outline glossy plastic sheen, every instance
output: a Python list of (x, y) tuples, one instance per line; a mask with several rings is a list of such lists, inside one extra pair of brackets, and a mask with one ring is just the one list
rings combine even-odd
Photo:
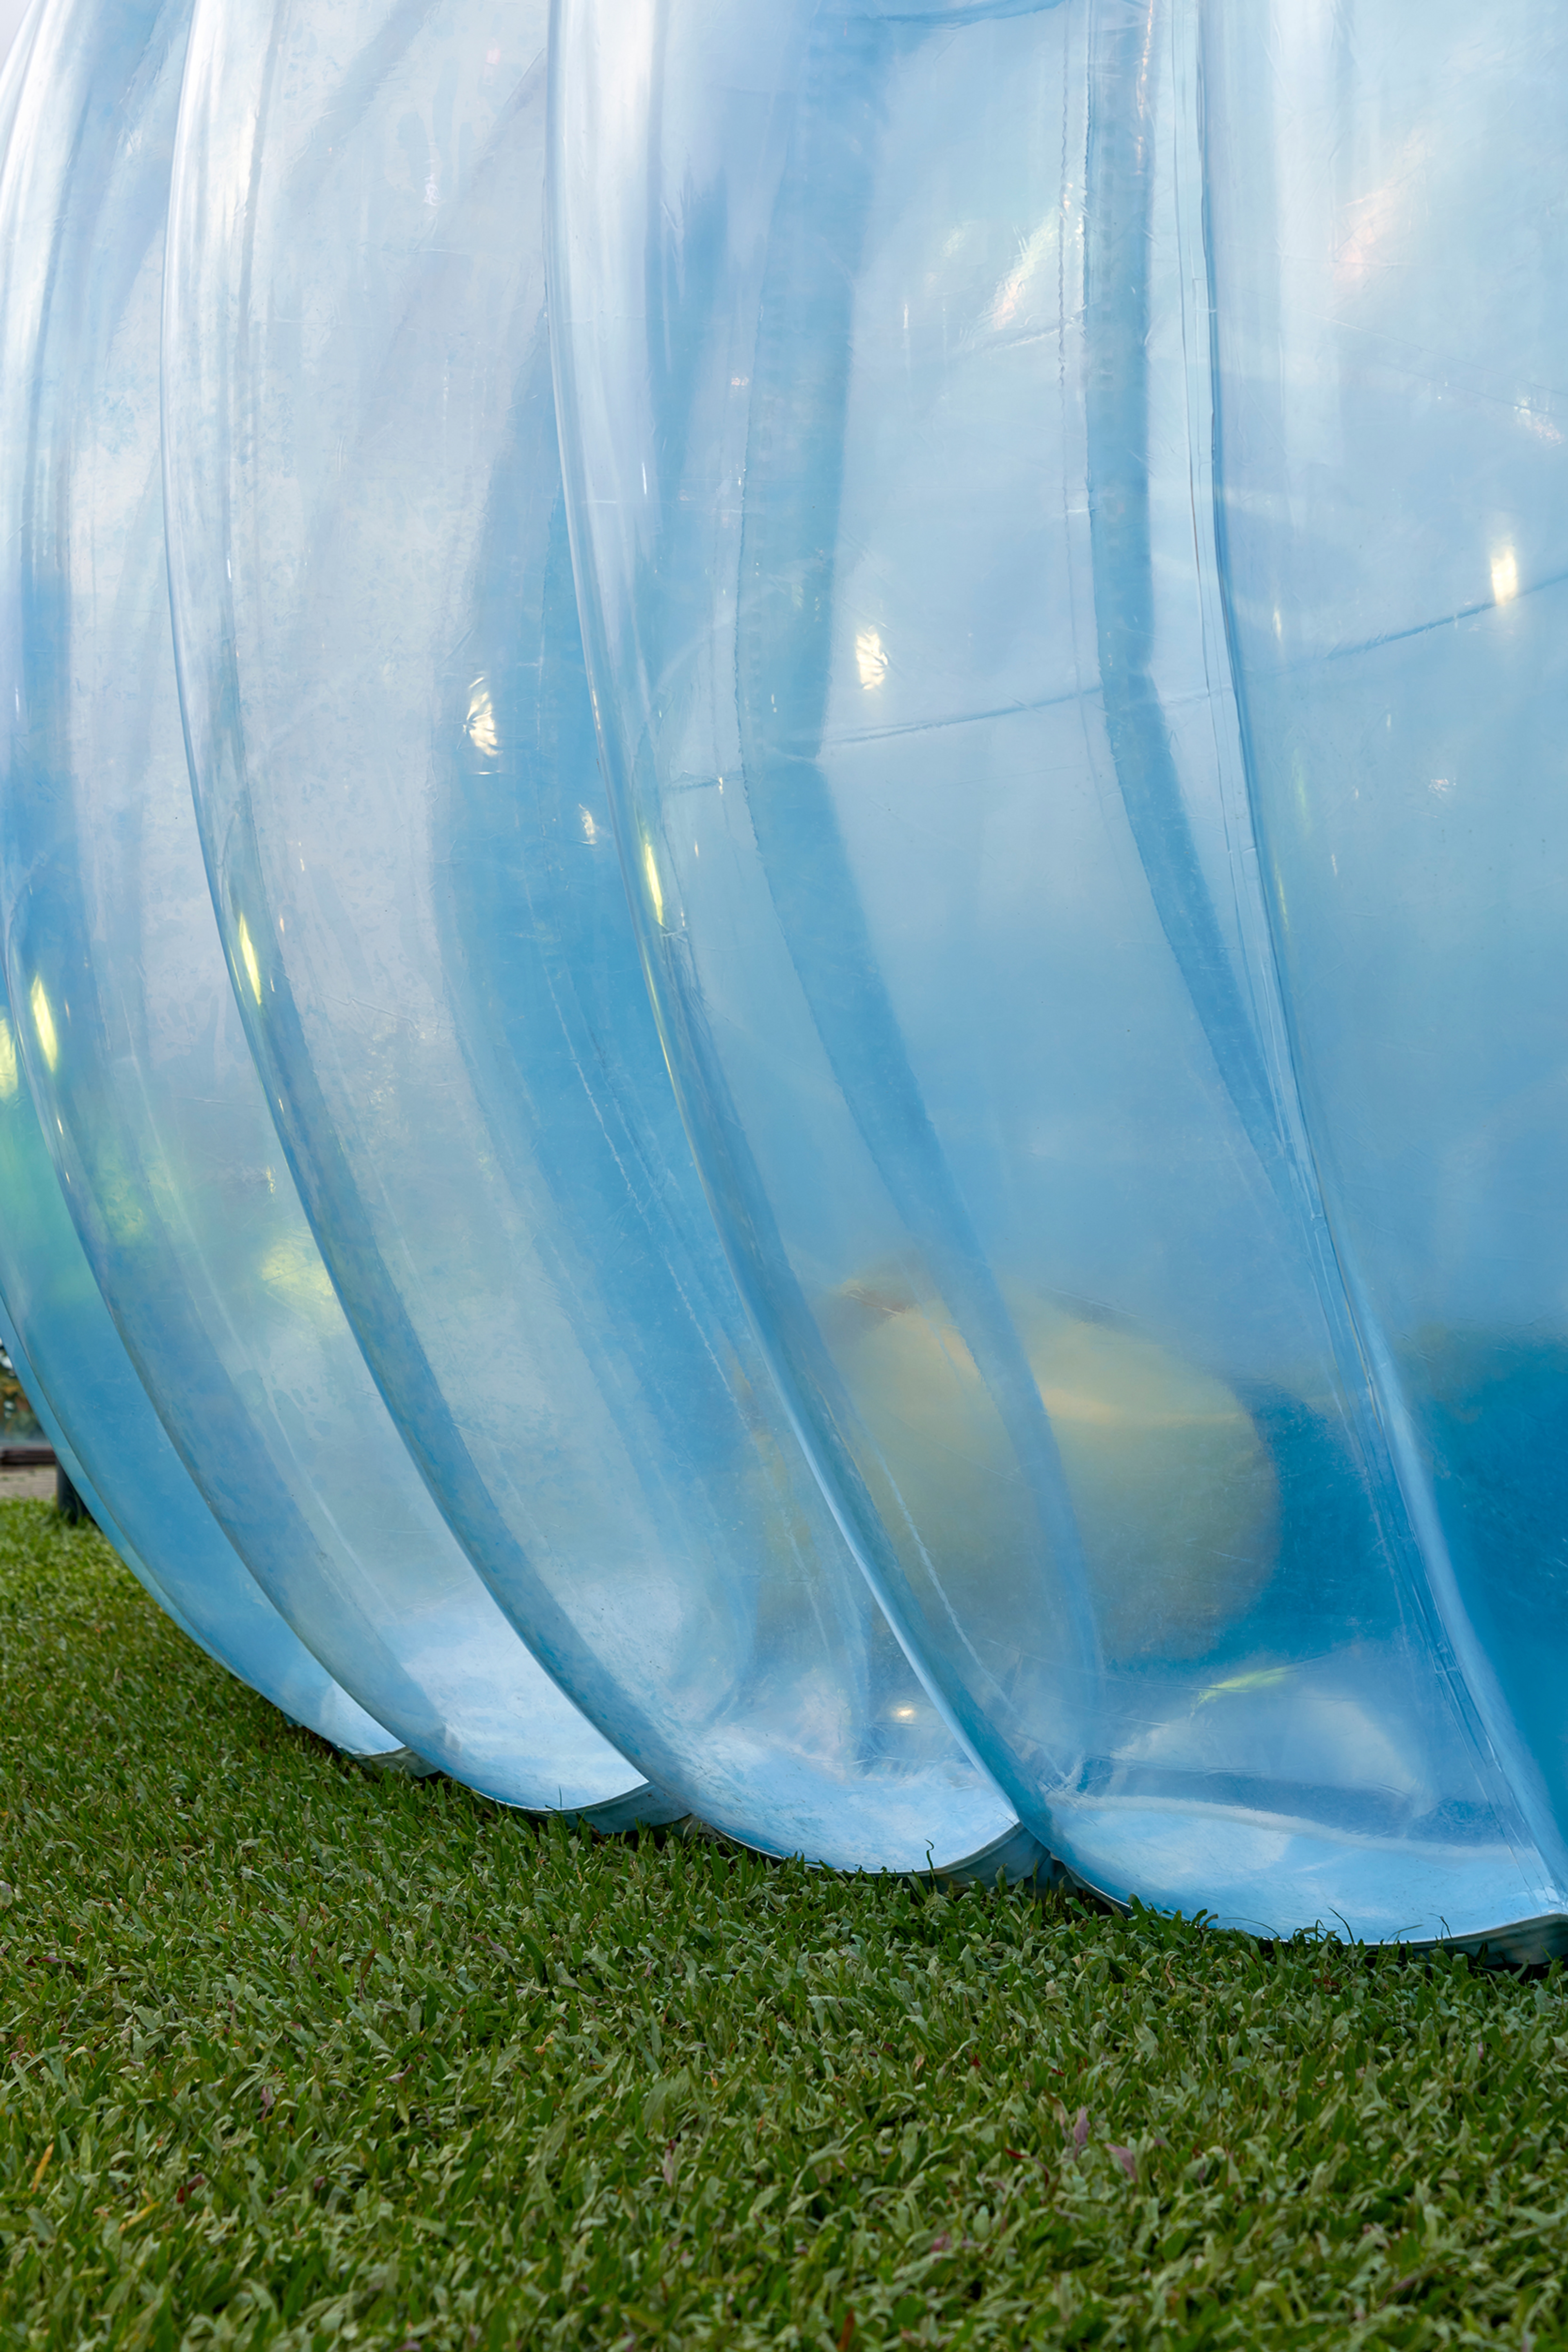
[(543, 298), (544, 9), (538, 0), (463, 0), (404, 9), (379, 0), (216, 0), (195, 12), (172, 203), (165, 362), (169, 514), (182, 683), (208, 856), (241, 1003), (319, 1237), (377, 1378), (447, 1516), (528, 1641), (604, 1731), (708, 1820), (762, 1847), (864, 1866), (948, 1866), (1012, 1830), (1011, 1810), (959, 1748), (901, 1654), (815, 1486), (744, 1320), (683, 1139), (640, 972), (596, 759), (563, 518)]
[[(91, 1276), (62, 1200), (17, 1057), (15, 1034), (0, 977), (0, 1337), (46, 1433), (96, 1522), (149, 1591), (194, 1641), (292, 1717), (351, 1754), (382, 1755), (398, 1744), (343, 1692), (286, 1626), (233, 1550), (183, 1466), (138, 1380)], [(0, 73), (0, 171), (6, 154), (31, 45), (43, 8), (30, 10)]]
[(405, 1747), (507, 1802), (588, 1810), (633, 1800), (652, 1817), (669, 1809), (575, 1711), (515, 1637), (440, 1518), (378, 1397), (312, 1243), (246, 1047), (213, 915), (190, 797), (174, 683), (162, 526), (158, 368), (162, 232), (185, 15), (182, 5), (101, 8), (92, 0), (56, 0), (38, 28), (0, 197), (8, 259), (0, 379), (5, 422), (3, 686), (16, 716), (0, 818), (6, 961), (23, 1059), (89, 1262), (145, 1386), (225, 1532), (297, 1634)]
[(1473, 11), (1375, 0), (1349, 16), (1276, 5), (1207, 13), (1203, 44), (1217, 383), (1215, 466), (1239, 723), (1303, 1108), (1334, 1244), (1428, 1559), (1500, 1740), (1525, 1748), (1556, 1823), (1568, 1820), (1563, 1688), (1568, 1657), (1568, 1230), (1562, 1213), (1568, 1127), (1562, 1009), (1568, 982), (1568, 809), (1563, 788), (1568, 533), (1568, 324), (1559, 295), (1568, 261), (1561, 160), (1568, 21), (1537, 0)]
[[(1432, 1505), (1319, 1178), (1320, 1075), (1299, 1097), (1290, 1041), (1312, 1030), (1357, 1169), (1378, 1168), (1358, 1214), (1382, 1230), (1402, 1212), (1341, 1047), (1360, 1003), (1326, 911), (1310, 967), (1275, 950), (1297, 918), (1282, 856), (1266, 901), (1230, 658), (1243, 640), (1225, 531), (1246, 528), (1249, 626), (1311, 572), (1258, 289), (1294, 234), (1251, 203), (1262, 156), (1296, 89), (1269, 44), (1290, 11), (1216, 9), (1239, 142), (1211, 129), (1207, 184), (1197, 11), (1148, 5), (755, 7), (726, 0), (557, 0), (552, 65), (552, 324), (574, 554), (617, 827), (672, 1070), (728, 1249), (824, 1478), (888, 1607), (1026, 1822), (1096, 1885), (1276, 1930), (1336, 1920), (1368, 1937), (1456, 1935), (1563, 1911), (1561, 1819), (1435, 1546)], [(1205, 203), (1222, 212), (1215, 264), (1221, 461), (1228, 448), (1228, 303), (1248, 344), (1249, 478), (1216, 526)], [(1344, 825), (1371, 719), (1364, 710), (1291, 821)], [(1340, 153), (1326, 116), (1301, 152), (1299, 187), (1326, 204)], [(1390, 992), (1413, 908), (1383, 938), (1368, 901), (1359, 947)], [(1442, 1470), (1481, 1450), (1457, 1368)], [(1318, 366), (1297, 380), (1302, 413), (1339, 432), (1336, 379)], [(1410, 153), (1359, 48), (1381, 154)], [(1390, 488), (1357, 560), (1384, 566), (1401, 491)], [(1313, 727), (1334, 680), (1295, 671), (1296, 718)], [(1327, 215), (1312, 267), (1339, 267), (1348, 215)], [(1456, 496), (1469, 496), (1456, 442), (1432, 447)], [(1296, 315), (1321, 338), (1322, 289), (1309, 278)], [(1325, 844), (1312, 887), (1343, 924)], [(1432, 231), (1433, 299), (1453, 240)], [(1405, 411), (1380, 411), (1408, 467)]]
[(16, 1058), (14, 1032), (0, 999), (0, 1334), (46, 1433), (101, 1530), (150, 1592), (204, 1649), (297, 1720), (349, 1753), (383, 1755), (401, 1744), (340, 1688), (279, 1616), (236, 1556), (184, 1468), (146, 1396), (95, 1283), (66, 1208)]
[(29, 1404), (32, 1419), (55, 1454), (57, 1466), (70, 1482), (88, 1514), (159, 1606), (190, 1639), (234, 1674), (236, 1670), (206, 1643), (172, 1599), (140, 1559), (92, 1484), (53, 1412), (4, 1302), (0, 1298), (0, 1339)]

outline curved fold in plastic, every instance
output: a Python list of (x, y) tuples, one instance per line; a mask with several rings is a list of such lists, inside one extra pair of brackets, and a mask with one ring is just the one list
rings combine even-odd
[(1538, 1958), (1568, 1946), (1568, 1480), (1563, 661), (1553, 624), (1568, 576), (1556, 152), (1568, 35), (1531, 0), (1306, 10), (1280, 0), (193, 0), (120, 7), (47, 0), (0, 87), (0, 905), (10, 1011), (0, 1005), (0, 1326), (128, 1558), (213, 1653), (322, 1727), (332, 1710), (517, 1802), (586, 1806), (603, 1827), (685, 1810), (757, 1846), (850, 1865), (1021, 1875), (1048, 1853), (1092, 1886), (1275, 1935), (1316, 1927)]
[[(1320, 925), (1309, 963), (1298, 917), (1350, 905), (1317, 845), (1314, 791), (1343, 838), (1373, 717), (1357, 706), (1354, 745), (1327, 733), (1338, 677), (1291, 671), (1291, 724), (1249, 750), (1249, 659), (1281, 677), (1279, 599), (1312, 585), (1303, 495), (1279, 419), (1278, 337), (1257, 289), (1295, 240), (1249, 196), (1287, 90), (1271, 43), (1288, 11), (1213, 11), (1251, 145), (1211, 127), (1206, 182), (1195, 13), (1124, 5), (834, 9), (685, 0), (631, 17), (604, 0), (558, 0), (552, 67), (552, 336), (582, 618), (621, 850), (676, 1088), (727, 1247), (821, 1476), (903, 1635), (1027, 1824), (1091, 1884), (1273, 1932), (1336, 1922), (1374, 1939), (1563, 1927), (1562, 1822), (1521, 1703), (1437, 1539), (1441, 1513), (1514, 1528), (1487, 1450), (1554, 1380), (1552, 1340), (1524, 1359), (1443, 1336), (1416, 1342), (1443, 1402), (1416, 1423), (1351, 1236), (1400, 1212), (1367, 1163), (1352, 1024), (1345, 931)], [(1350, 462), (1324, 350), (1328, 274), (1359, 267), (1324, 233), (1319, 278), (1286, 276), (1304, 356), (1286, 392), (1348, 485)], [(1343, 152), (1326, 117), (1276, 166), (1322, 206)], [(1329, 1067), (1361, 1192), (1353, 1217), (1322, 1145)], [(1375, 67), (1365, 61), (1365, 131), (1399, 185)], [(1357, 940), (1390, 987), (1398, 956), (1367, 901)], [(1206, 205), (1216, 213), (1214, 374), (1204, 257)], [(1383, 299), (1365, 275), (1347, 336)], [(1384, 564), (1396, 520), (1355, 543)]]
[[(518, 1805), (668, 1818), (673, 1809), (581, 1717), (517, 1639), (445, 1527), (387, 1416), (313, 1244), (243, 1039), (214, 921), (190, 796), (173, 672), (162, 528), (158, 389), (162, 231), (187, 10), (182, 0), (103, 10), (91, 0), (57, 0), (40, 21), (0, 190), (6, 269), (0, 388), (8, 464), (0, 489), (6, 572), (0, 585), (0, 689), (14, 713), (0, 819), (0, 877), (16, 1039), (86, 1256), (144, 1386), (223, 1530), (294, 1632), (401, 1745), (486, 1792)], [(37, 1363), (42, 1334), (24, 1332)]]
[(680, 1130), (638, 963), (596, 760), (563, 520), (544, 299), (545, 10), (538, 0), (409, 9), (377, 1), (225, 0), (196, 11), (176, 163), (164, 351), (169, 515), (182, 682), (204, 837), (238, 996), (323, 1251), (381, 1386), (447, 1517), (528, 1642), (597, 1725), (706, 1820), (764, 1848), (865, 1866), (948, 1865), (1010, 1831), (1011, 1811), (956, 1741), (895, 1643), (815, 1486), (740, 1310)]

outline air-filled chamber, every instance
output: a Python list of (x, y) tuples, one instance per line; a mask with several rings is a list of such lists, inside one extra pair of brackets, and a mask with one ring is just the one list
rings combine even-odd
[[(1130, 5), (779, 7), (683, 0), (625, 22), (600, 0), (560, 0), (552, 132), (557, 382), (586, 634), (624, 862), (675, 1084), (727, 1246), (819, 1470), (892, 1616), (1026, 1822), (1096, 1885), (1279, 1927), (1340, 1916), (1369, 1935), (1460, 1932), (1556, 1909), (1562, 1866), (1562, 1312), (1555, 1234), (1535, 1238), (1564, 1141), (1552, 981), (1562, 928), (1550, 711), (1556, 711), (1555, 169), (1537, 9), (1416, 24), (1409, 12)], [(1526, 59), (1538, 143), (1500, 128)]]
[(649, 1817), (673, 1809), (573, 1708), (508, 1627), (438, 1512), (387, 1414), (313, 1243), (247, 1050), (213, 911), (190, 793), (176, 687), (163, 541), (160, 425), (160, 332), (164, 219), (189, 6), (182, 0), (100, 8), (95, 0), (56, 0), (40, 23), (0, 184), (0, 234), (8, 265), (0, 358), (0, 409), (8, 462), (0, 482), (0, 660), (13, 723), (0, 824), (0, 877), (13, 1059), (23, 1066), (80, 1250), (153, 1409), (233, 1549), (291, 1630), (400, 1747), (507, 1801)]
[(1559, 121), (1568, 64), (1568, 25), (1549, 6), (1410, 11), (1385, 1), (1354, 13), (1214, 11), (1204, 35), (1216, 379), (1214, 459), (1235, 692), (1295, 1068), (1337, 1254), (1432, 1578), (1495, 1739), (1535, 1783), (1532, 1803), (1561, 1826), (1568, 1805), (1562, 1677), (1568, 1640), (1568, 1265), (1563, 1222), (1567, 824), (1562, 790), (1568, 540), (1563, 378), (1568, 331), (1556, 293), (1568, 262)]
[[(10, 1014), (0, 1034), (0, 1147), (26, 1214), (0, 1244), (0, 1292), (51, 1413), (141, 1566), (203, 1640), (277, 1696), (282, 1642), (370, 1725), (512, 1801), (589, 1808), (603, 1823), (689, 1809), (760, 1847), (848, 1866), (1018, 1868), (1050, 1852), (1094, 1888), (1254, 1927), (1552, 1949), (1568, 1932), (1568, 1499), (1563, 662), (1555, 619), (1568, 574), (1559, 140), (1568, 37), (1549, 8), (988, 0), (47, 0), (5, 89), (0, 404), (0, 908)], [(111, 1391), (212, 1564), (200, 1612), (98, 1411)]]
[(651, 1777), (711, 1821), (761, 1845), (851, 1864), (953, 1865), (1011, 1835), (1011, 1812), (934, 1706), (867, 1588), (800, 1450), (727, 1270), (676, 1112), (642, 978), (598, 762), (562, 505), (545, 289), (546, 11), (541, 0), (461, 0), (414, 11), (378, 0), (202, 0), (194, 19), (175, 168), (165, 320), (165, 447), (177, 640), (198, 812), (243, 1017), (328, 1265), (405, 1442), (502, 1608), (586, 1714)]

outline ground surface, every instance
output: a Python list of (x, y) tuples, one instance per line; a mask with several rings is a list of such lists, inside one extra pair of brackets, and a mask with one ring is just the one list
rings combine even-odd
[(53, 1499), (56, 1493), (57, 1474), (53, 1466), (12, 1469), (0, 1467), (0, 1502), (20, 1499)]
[(1560, 2285), (1568, 2256), (1568, 2018), (1560, 1984), (1364, 1958), (1331, 1944), (1262, 1955), (1247, 1942), (990, 1894), (948, 1897), (762, 1864), (676, 1839), (607, 1843), (534, 1828), (449, 1785), (367, 1779), (211, 1668), (157, 1612), (90, 1530), (66, 1531), (43, 1502), (0, 1507), (0, 2346), (505, 2347), (546, 2346), (1229, 2345), (1243, 2347), (1568, 2344)]

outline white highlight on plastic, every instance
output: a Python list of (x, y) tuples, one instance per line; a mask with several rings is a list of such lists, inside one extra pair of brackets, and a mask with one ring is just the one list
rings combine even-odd
[(51, 1072), (56, 1068), (58, 1055), (58, 1041), (51, 1009), (41, 976), (36, 976), (31, 988), (29, 1000), (36, 1031), (46, 1063)]
[(643, 848), (643, 865), (656, 922), (663, 928), (664, 922), (664, 900), (653, 845), (644, 838)]
[(877, 630), (870, 627), (858, 633), (855, 641), (855, 656), (860, 683), (862, 689), (874, 689), (882, 685), (888, 665), (888, 659)]
[(238, 924), (238, 942), (242, 962), (255, 999), (259, 1007), (262, 997), (259, 966), (245, 917), (241, 915)]
[(483, 674), (473, 682), (465, 722), (465, 730), (475, 748), (485, 757), (492, 757), (498, 751), (498, 731), (496, 721), (493, 703), (486, 677)]

